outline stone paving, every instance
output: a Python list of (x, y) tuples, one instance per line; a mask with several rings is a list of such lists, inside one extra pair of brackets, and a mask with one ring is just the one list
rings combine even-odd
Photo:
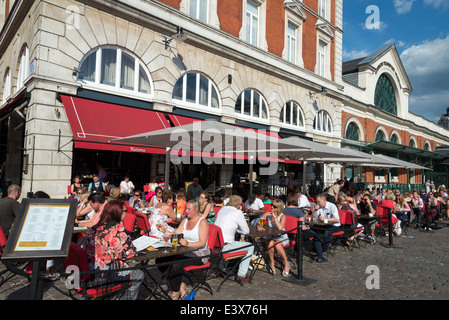
[[(328, 256), (328, 262), (321, 264), (304, 259), (303, 268), (303, 278), (316, 280), (307, 285), (285, 282), (279, 271), (275, 277), (264, 271), (258, 271), (251, 284), (245, 283), (243, 287), (233, 281), (226, 282), (220, 292), (216, 292), (218, 280), (210, 281), (215, 293), (212, 296), (204, 290), (199, 290), (195, 297), (195, 301), (254, 300), (413, 300), (445, 300), (449, 298), (449, 228), (446, 227), (429, 232), (413, 229), (409, 230), (407, 236), (394, 237), (394, 244), (392, 248), (388, 244), (388, 236), (377, 243), (349, 251), (339, 247), (333, 256)], [(17, 276), (0, 288), (0, 300), (29, 300), (29, 281)], [(65, 282), (61, 279), (51, 283), (47, 282), (45, 286), (44, 300), (70, 300), (66, 293)], [(369, 286), (373, 284), (371, 268), (378, 268), (379, 276), (379, 288), (367, 288), (367, 278)], [(141, 292), (142, 297), (146, 292)], [(3, 264), (0, 269), (4, 268)]]

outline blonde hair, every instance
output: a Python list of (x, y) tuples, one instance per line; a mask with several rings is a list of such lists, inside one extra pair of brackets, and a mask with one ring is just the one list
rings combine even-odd
[(385, 195), (385, 200), (394, 200), (395, 198), (395, 196), (392, 190), (388, 190), (387, 193), (386, 197)]
[(278, 214), (280, 214), (284, 212), (285, 205), (283, 201), (279, 199), (275, 199), (272, 203), (276, 205)]
[(348, 199), (346, 194), (343, 194), (338, 197), (338, 202), (348, 202)]
[(236, 208), (240, 205), (242, 204), (242, 198), (240, 196), (236, 195), (231, 195), (229, 198), (229, 200), (228, 205)]
[(116, 199), (118, 199), (120, 196), (120, 189), (118, 187), (114, 187), (110, 190), (109, 195), (112, 197)]
[(187, 204), (191, 203), (193, 206), (193, 208), (196, 213), (199, 213), (199, 210), (201, 206), (201, 204), (199, 200), (196, 200), (192, 199), (187, 202)]

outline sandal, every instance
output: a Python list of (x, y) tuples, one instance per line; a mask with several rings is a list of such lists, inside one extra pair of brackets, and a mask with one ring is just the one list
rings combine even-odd
[(282, 272), (282, 276), (284, 277), (288, 277), (290, 269), (290, 265), (289, 264), (287, 271), (283, 270)]
[(276, 275), (276, 269), (273, 267), (270, 266), (268, 267), (270, 274), (275, 275)]

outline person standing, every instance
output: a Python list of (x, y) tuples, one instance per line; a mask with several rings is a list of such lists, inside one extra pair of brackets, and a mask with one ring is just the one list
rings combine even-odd
[(21, 193), (21, 188), (17, 185), (13, 184), (8, 187), (7, 192), (7, 197), (0, 199), (0, 224), (4, 234), (7, 239), (11, 229), (14, 223), (14, 221), (19, 212), (20, 206), (21, 204), (17, 201), (20, 197)]
[(201, 186), (200, 184), (199, 186), (199, 180), (198, 178), (194, 178), (193, 181), (193, 183), (188, 186), (187, 191), (187, 201), (192, 200), (198, 200), (201, 193), (203, 190)]

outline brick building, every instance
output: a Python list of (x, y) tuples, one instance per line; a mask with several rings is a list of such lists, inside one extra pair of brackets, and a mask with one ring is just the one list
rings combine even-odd
[[(101, 0), (81, 1), (69, 0), (37, 1), (2, 1), (0, 15), (3, 19), (0, 37), (0, 100), (0, 161), (6, 162), (6, 178), (12, 182), (20, 184), (25, 192), (44, 190), (54, 197), (62, 197), (75, 174), (95, 173), (99, 162), (107, 169), (109, 182), (118, 186), (124, 174), (130, 174), (133, 182), (140, 188), (154, 175), (162, 175), (166, 150), (110, 143), (112, 139), (209, 118), (247, 128), (264, 130), (281, 137), (296, 135), (332, 146), (374, 148), (376, 132), (383, 132), (391, 143), (392, 130), (397, 130), (398, 144), (414, 140), (416, 148), (433, 150), (437, 144), (449, 144), (448, 131), (408, 112), (408, 94), (413, 90), (393, 46), (364, 62), (360, 60), (355, 69), (345, 69), (342, 59), (343, 15), (342, 0), (199, 0), (121, 1)], [(171, 166), (173, 184), (189, 181), (195, 175), (200, 176), (203, 187), (213, 182), (219, 185), (229, 184), (233, 175), (247, 173), (247, 165), (222, 164), (214, 166)], [(282, 163), (282, 170), (297, 172), (301, 177), (304, 165), (308, 183), (318, 178), (323, 184), (330, 184), (342, 174), (338, 165)], [(374, 97), (377, 79), (382, 73), (392, 80), (397, 94), (397, 114), (376, 107)], [(353, 130), (357, 124), (359, 139), (348, 137), (347, 132)], [(415, 182), (420, 183), (421, 172), (414, 172)], [(361, 173), (370, 181), (369, 168)], [(260, 177), (268, 182), (273, 177)]]

